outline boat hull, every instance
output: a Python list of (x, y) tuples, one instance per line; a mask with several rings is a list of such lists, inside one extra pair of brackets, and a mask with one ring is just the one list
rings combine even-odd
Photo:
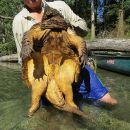
[(96, 60), (97, 64), (98, 67), (109, 70), (116, 72), (122, 73), (123, 74), (130, 75), (130, 56), (118, 56), (104, 55), (95, 55)]

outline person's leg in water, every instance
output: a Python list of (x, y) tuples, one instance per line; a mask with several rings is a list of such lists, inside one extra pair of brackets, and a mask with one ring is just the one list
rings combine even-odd
[(100, 102), (107, 103), (112, 105), (116, 105), (118, 103), (116, 99), (113, 98), (110, 94), (108, 90), (105, 86), (104, 87), (101, 81), (100, 81), (98, 77), (92, 69), (87, 65), (86, 65), (84, 69), (81, 71), (82, 79), (80, 86), (79, 92), (81, 95), (83, 99), (89, 99), (96, 100)]
[(112, 105), (116, 105), (118, 103), (116, 99), (112, 97), (111, 96), (109, 92), (107, 93), (100, 99), (98, 100), (105, 103), (108, 103)]

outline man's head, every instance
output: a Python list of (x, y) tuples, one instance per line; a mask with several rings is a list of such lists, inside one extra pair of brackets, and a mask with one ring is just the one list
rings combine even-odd
[(45, 1), (43, 0), (23, 0), (25, 6), (29, 9), (33, 11), (40, 10), (42, 6), (42, 1)]

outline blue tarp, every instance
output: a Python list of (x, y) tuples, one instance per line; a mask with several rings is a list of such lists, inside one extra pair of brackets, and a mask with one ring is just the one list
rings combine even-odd
[[(103, 13), (104, 15), (104, 0), (97, 0), (98, 4), (97, 11), (97, 22), (98, 22), (102, 23), (104, 20), (103, 16), (104, 18)], [(87, 3), (91, 3), (91, 0), (86, 0)]]
[[(104, 22), (104, 6), (105, 0), (97, 0), (98, 7), (97, 8), (97, 22), (101, 23)], [(106, 0), (106, 4), (113, 2), (120, 2), (123, 0)], [(85, 0), (86, 2), (91, 3), (91, 0)]]
[(97, 22), (101, 23), (104, 22), (104, 0), (98, 0), (97, 14)]

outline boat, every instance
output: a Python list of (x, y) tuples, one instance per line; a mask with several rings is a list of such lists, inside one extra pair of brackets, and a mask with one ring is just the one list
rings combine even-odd
[(130, 75), (130, 53), (124, 52), (114, 52), (108, 51), (110, 52), (106, 51), (94, 51), (93, 53), (92, 51), (92, 56), (96, 59), (97, 67), (109, 70), (116, 72), (122, 73), (123, 74)]

